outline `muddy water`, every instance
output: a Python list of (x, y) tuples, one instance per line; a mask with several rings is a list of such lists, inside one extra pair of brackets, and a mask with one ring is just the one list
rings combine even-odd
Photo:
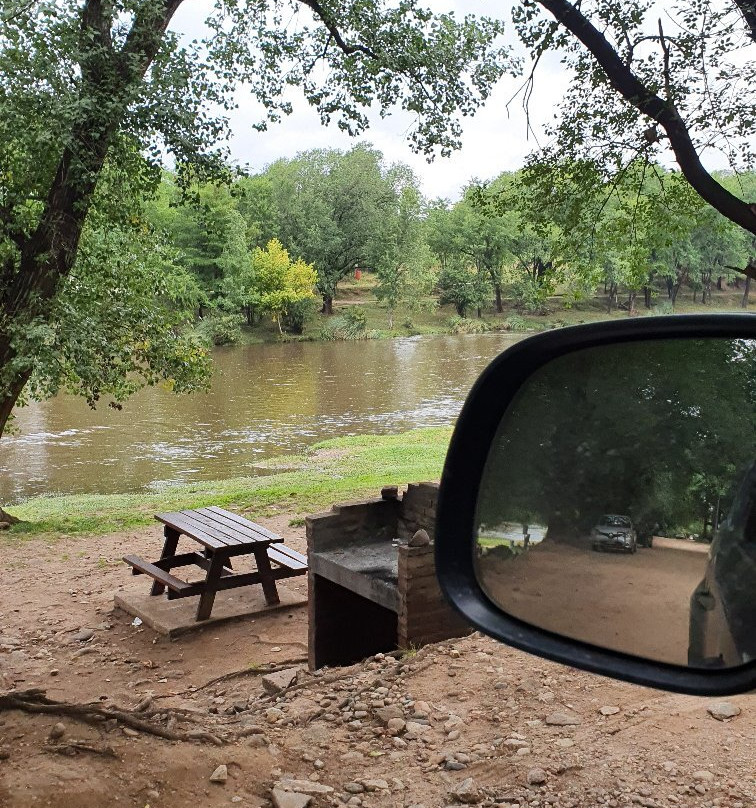
[(262, 473), (255, 465), (265, 457), (297, 452), (322, 439), (345, 435), (401, 431), (416, 427), (447, 424), (454, 420), (473, 381), (489, 360), (515, 340), (505, 335), (446, 336), (345, 343), (300, 343), (250, 346), (216, 351), (213, 385), (210, 393), (178, 397), (163, 388), (146, 389), (126, 403), (121, 413), (104, 407), (91, 412), (81, 400), (63, 396), (18, 411), (19, 434), (0, 440), (0, 503), (10, 503), (41, 493), (125, 492), (175, 483)]

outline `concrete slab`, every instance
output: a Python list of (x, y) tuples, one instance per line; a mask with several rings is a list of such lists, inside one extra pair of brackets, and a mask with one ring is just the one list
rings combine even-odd
[(263, 613), (307, 604), (307, 598), (291, 591), (279, 582), (277, 588), (281, 603), (270, 606), (266, 604), (261, 586), (248, 586), (217, 592), (211, 616), (208, 620), (200, 621), (195, 620), (198, 597), (169, 600), (164, 595), (152, 596), (145, 592), (121, 592), (114, 596), (114, 605), (129, 614), (140, 618), (144, 624), (159, 633), (172, 638), (207, 627)]

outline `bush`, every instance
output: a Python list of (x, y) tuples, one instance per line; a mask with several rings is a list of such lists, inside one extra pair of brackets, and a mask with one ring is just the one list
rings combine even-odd
[(527, 327), (526, 321), (520, 316), (516, 314), (513, 314), (505, 319), (504, 324), (505, 328), (510, 331), (524, 331)]
[(492, 330), (491, 324), (484, 320), (480, 319), (471, 319), (455, 316), (449, 320), (449, 329), (451, 334), (479, 334), (486, 333)]
[(321, 338), (325, 340), (355, 340), (371, 338), (372, 334), (367, 331), (367, 318), (364, 312), (357, 306), (352, 306), (343, 310), (341, 314), (331, 317), (323, 326), (321, 330)]
[(204, 318), (197, 327), (197, 332), (203, 341), (216, 346), (237, 344), (241, 336), (241, 330), (242, 318), (236, 314), (213, 314)]
[(512, 288), (512, 293), (517, 307), (529, 313), (542, 315), (547, 312), (546, 305), (546, 301), (550, 290), (547, 285), (540, 285), (529, 276), (516, 281)]
[(301, 335), (304, 329), (305, 323), (314, 316), (317, 308), (317, 304), (314, 298), (304, 298), (290, 304), (285, 314), (282, 319), (282, 327), (286, 330), (294, 334)]

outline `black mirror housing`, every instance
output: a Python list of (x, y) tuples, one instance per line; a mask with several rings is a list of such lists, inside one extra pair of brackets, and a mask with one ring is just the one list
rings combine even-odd
[[(451, 438), (439, 490), (435, 547), (437, 572), (443, 592), (460, 614), (479, 630), (514, 647), (574, 667), (642, 685), (696, 695), (728, 695), (756, 689), (756, 658), (729, 668), (691, 667), (654, 660), (567, 637), (514, 616), (496, 604), (481, 585), (476, 568), (476, 521), (481, 485), (490, 450), (506, 412), (533, 374), (555, 360), (589, 348), (654, 341), (706, 339), (756, 340), (756, 319), (751, 315), (676, 315), (606, 322), (565, 328), (537, 335), (519, 342), (495, 359), (476, 382), (464, 405)], [(749, 593), (751, 615), (756, 588)], [(745, 418), (754, 418), (754, 411), (743, 414)], [(756, 636), (756, 624), (747, 629)]]

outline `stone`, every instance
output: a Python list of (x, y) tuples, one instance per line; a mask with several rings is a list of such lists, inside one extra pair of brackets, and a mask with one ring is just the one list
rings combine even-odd
[(270, 694), (276, 694), (289, 687), (296, 682), (300, 669), (299, 667), (293, 667), (262, 676), (261, 681), (264, 690)]
[(541, 768), (533, 768), (528, 771), (526, 779), (528, 785), (541, 785), (545, 783), (547, 779), (547, 773)]
[(736, 717), (741, 714), (741, 709), (730, 702), (716, 702), (711, 704), (707, 707), (707, 711), (711, 716), (717, 720), (722, 721)]
[(574, 745), (574, 741), (569, 738), (560, 738), (556, 740), (555, 744), (560, 747), (564, 748), (568, 748)]
[(139, 737), (140, 733), (136, 730), (127, 726), (122, 728), (123, 734), (131, 738), (135, 738)]
[(265, 714), (265, 718), (268, 724), (272, 724), (276, 723), (281, 720), (284, 716), (284, 712), (278, 708), (273, 707), (266, 710)]
[(72, 640), (80, 642), (84, 642), (89, 640), (93, 638), (95, 633), (93, 629), (87, 628), (81, 628), (78, 632), (73, 635)]
[(423, 724), (415, 721), (407, 721), (406, 724), (406, 732), (412, 734), (417, 735), (421, 735), (427, 732), (430, 728), (427, 724)]
[(274, 788), (283, 791), (288, 791), (311, 795), (323, 795), (333, 793), (334, 789), (332, 787), (313, 781), (288, 778), (282, 778), (274, 784)]
[(250, 736), (247, 742), (247, 745), (252, 748), (260, 748), (268, 746), (269, 742), (267, 737), (264, 735), (255, 734), (255, 735)]
[(545, 724), (553, 726), (572, 726), (581, 724), (581, 719), (577, 716), (572, 715), (562, 712), (554, 712), (545, 717)]
[(387, 781), (383, 779), (378, 778), (376, 779), (363, 779), (361, 782), (367, 792), (370, 792), (382, 790), (389, 790), (389, 785)]
[(51, 729), (48, 735), (48, 738), (53, 741), (62, 738), (66, 731), (66, 728), (64, 724), (58, 721)]
[(428, 546), (430, 543), (430, 537), (426, 530), (420, 529), (415, 532), (413, 536), (409, 539), (408, 544), (411, 547), (415, 547)]
[(620, 708), (615, 706), (602, 706), (599, 711), (601, 715), (605, 716), (609, 716), (617, 714), (620, 712)]
[(404, 730), (406, 725), (404, 720), (400, 718), (392, 718), (387, 721), (386, 727), (390, 734), (395, 735), (399, 734)]
[(354, 782), (348, 782), (343, 785), (343, 790), (348, 793), (353, 794), (358, 794), (362, 793), (366, 790), (364, 785), (362, 783)]
[(466, 804), (472, 804), (480, 802), (481, 798), (478, 788), (473, 778), (469, 777), (464, 780), (449, 791), (450, 798), (459, 802)]
[(210, 782), (215, 783), (221, 784), (225, 783), (228, 779), (228, 770), (226, 764), (221, 764), (214, 770), (210, 776)]
[(403, 719), (403, 712), (400, 707), (392, 706), (388, 706), (386, 707), (380, 708), (375, 711), (376, 716), (384, 723), (388, 723), (392, 719)]
[(286, 791), (274, 788), (271, 792), (271, 796), (274, 808), (307, 808), (310, 804), (312, 800), (311, 796), (301, 793)]
[(517, 749), (528, 747), (530, 745), (527, 741), (514, 738), (508, 738), (503, 741), (503, 746), (516, 750)]
[(707, 770), (699, 770), (692, 773), (693, 780), (702, 781), (713, 781), (715, 778), (713, 773)]

